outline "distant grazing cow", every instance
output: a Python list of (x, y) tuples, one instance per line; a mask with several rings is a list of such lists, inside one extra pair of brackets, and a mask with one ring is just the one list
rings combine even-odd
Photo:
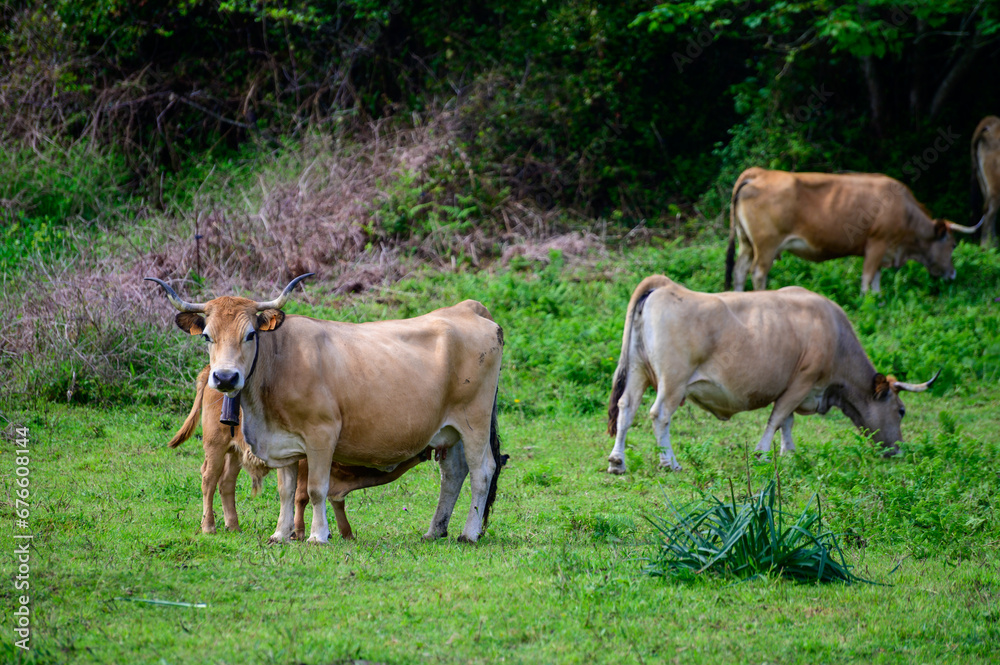
[[(211, 534), (216, 532), (213, 504), (214, 494), (217, 486), (223, 503), (224, 520), (228, 530), (236, 531), (240, 530), (235, 502), (236, 481), (242, 465), (252, 476), (252, 496), (258, 493), (264, 476), (270, 471), (269, 467), (253, 454), (243, 438), (240, 425), (234, 428), (220, 423), (223, 395), (207, 386), (210, 367), (206, 366), (197, 376), (195, 401), (189, 414), (181, 428), (168, 444), (173, 449), (193, 435), (201, 412), (205, 459), (201, 467), (203, 504), (202, 532)], [(340, 534), (346, 540), (354, 537), (347, 518), (344, 498), (352, 491), (388, 483), (398, 478), (418, 463), (430, 459), (429, 447), (423, 453), (399, 465), (389, 473), (366, 467), (355, 467), (334, 463), (331, 469), (328, 496), (332, 505)], [(304, 509), (309, 500), (307, 491), (308, 467), (305, 459), (298, 462), (298, 480), (295, 497), (294, 539), (304, 539)]]
[[(899, 267), (911, 259), (925, 265), (932, 276), (952, 279), (956, 274), (951, 260), (954, 243), (951, 232), (971, 233), (979, 228), (962, 226), (946, 220), (932, 218), (927, 208), (917, 201), (910, 190), (897, 180), (881, 174), (857, 174), (791, 173), (753, 167), (743, 172), (734, 186), (731, 203), (731, 228), (726, 264), (725, 289), (744, 290), (747, 275), (751, 270), (754, 290), (764, 290), (770, 267), (783, 250), (805, 259), (818, 262), (848, 256), (864, 256), (861, 291), (880, 290), (880, 268)], [(739, 255), (735, 257), (735, 246), (738, 239)]]
[(186, 332), (206, 338), (211, 365), (207, 386), (232, 398), (241, 397), (243, 436), (254, 454), (270, 467), (279, 469), (281, 509), (272, 541), (287, 541), (293, 533), (295, 495), (300, 458), (308, 461), (308, 494), (314, 511), (309, 542), (326, 543), (330, 533), (325, 507), (333, 462), (350, 467), (369, 467), (388, 473), (420, 456), (428, 446), (441, 456), (441, 489), (437, 509), (425, 538), (432, 539), (447, 535), (447, 527), (466, 475), (471, 477), (471, 506), (460, 540), (476, 542), (486, 527), (502, 464), (497, 431), (497, 394), (503, 342), (503, 332), (480, 303), (469, 300), (413, 319), (356, 324), (316, 320), (305, 316), (286, 316), (280, 309), (303, 276), (292, 281), (275, 301), (259, 302), (231, 296), (196, 304), (185, 302), (163, 281), (149, 277), (161, 285), (178, 313), (176, 323)]
[(669, 427), (672, 416), (686, 398), (724, 421), (737, 413), (775, 405), (756, 450), (769, 452), (772, 440), (780, 427), (782, 452), (795, 450), (791, 434), (794, 414), (824, 414), (833, 406), (840, 408), (858, 427), (867, 430), (893, 454), (901, 437), (900, 425), (905, 409), (897, 394), (903, 390), (925, 391), (935, 379), (922, 384), (903, 383), (875, 371), (842, 309), (828, 299), (796, 286), (773, 291), (708, 294), (691, 291), (661, 275), (643, 279), (632, 295), (626, 313), (621, 354), (615, 374), (609, 406), (608, 433), (616, 438), (609, 460), (608, 473), (625, 474), (625, 437), (648, 386), (655, 386), (657, 394), (650, 412), (661, 451), (660, 465), (676, 471), (681, 468), (671, 448)]
[(973, 201), (972, 212), (974, 216), (983, 215), (983, 228), (981, 243), (984, 248), (995, 245), (998, 236), (997, 221), (997, 214), (1000, 209), (1000, 119), (996, 116), (986, 116), (979, 124), (974, 132), (971, 144), (972, 169), (973, 173)]

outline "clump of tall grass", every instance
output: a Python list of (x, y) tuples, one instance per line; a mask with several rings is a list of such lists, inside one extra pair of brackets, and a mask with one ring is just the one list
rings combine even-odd
[[(650, 575), (690, 581), (705, 572), (746, 580), (765, 574), (775, 574), (801, 582), (869, 582), (854, 574), (846, 562), (836, 537), (830, 530), (823, 531), (821, 508), (818, 496), (814, 495), (797, 519), (776, 506), (777, 486), (772, 480), (766, 487), (744, 504), (737, 504), (731, 486), (731, 503), (724, 503), (712, 495), (680, 509), (668, 503), (673, 512), (671, 519), (646, 516), (659, 533), (656, 550), (643, 571)], [(814, 499), (817, 511), (809, 510)]]

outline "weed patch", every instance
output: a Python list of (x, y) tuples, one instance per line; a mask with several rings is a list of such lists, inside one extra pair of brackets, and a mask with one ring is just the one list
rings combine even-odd
[(772, 481), (747, 503), (737, 504), (731, 489), (731, 503), (724, 503), (709, 495), (700, 503), (673, 509), (673, 516), (648, 518), (659, 533), (658, 547), (644, 570), (649, 575), (689, 581), (706, 572), (750, 580), (761, 575), (774, 574), (800, 582), (844, 582), (849, 584), (866, 581), (854, 574), (845, 559), (835, 535), (829, 530), (823, 531), (819, 500), (815, 496), (817, 511), (810, 510), (811, 499), (799, 517), (794, 518), (776, 505), (776, 483)]

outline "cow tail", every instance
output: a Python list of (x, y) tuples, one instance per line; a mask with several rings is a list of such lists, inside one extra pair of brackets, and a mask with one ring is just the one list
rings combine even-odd
[(617, 433), (617, 423), (619, 412), (618, 403), (627, 385), (629, 361), (629, 353), (635, 316), (640, 312), (646, 299), (655, 289), (670, 283), (669, 279), (660, 275), (654, 275), (643, 280), (632, 294), (626, 313), (621, 350), (618, 364), (613, 376), (613, 388), (609, 399), (607, 432), (609, 436), (615, 437)]
[(738, 180), (734, 187), (731, 199), (730, 212), (730, 227), (729, 240), (725, 263), (725, 290), (731, 290), (733, 286), (733, 276), (735, 260), (737, 225), (738, 221), (736, 211), (739, 192), (750, 181), (750, 177), (745, 177), (745, 172)]
[(984, 129), (980, 129), (973, 137), (971, 144), (971, 170), (970, 193), (970, 225), (975, 225), (984, 213), (985, 201), (980, 184), (980, 165), (978, 157), (978, 149)]
[(171, 448), (175, 448), (192, 436), (198, 424), (198, 419), (202, 406), (204, 392), (208, 377), (210, 366), (205, 366), (198, 375), (196, 382), (196, 396), (191, 410), (184, 423), (167, 445)]
[(490, 450), (495, 462), (495, 469), (492, 476), (483, 515), (483, 521), (482, 530), (486, 529), (492, 505), (496, 497), (498, 479), (502, 468), (506, 463), (510, 456), (500, 454), (500, 447), (501, 443), (498, 430), (498, 388), (497, 386), (492, 412), (490, 430)]

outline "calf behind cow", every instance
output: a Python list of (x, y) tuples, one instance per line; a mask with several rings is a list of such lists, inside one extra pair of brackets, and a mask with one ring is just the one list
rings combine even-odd
[(661, 275), (645, 278), (633, 292), (626, 313), (622, 346), (609, 404), (608, 433), (616, 439), (609, 458), (608, 473), (625, 474), (625, 438), (648, 385), (656, 387), (656, 398), (650, 411), (661, 452), (660, 465), (676, 471), (681, 468), (672, 450), (669, 429), (672, 416), (687, 398), (723, 421), (735, 414), (773, 405), (771, 416), (756, 449), (766, 453), (780, 428), (782, 453), (795, 450), (791, 434), (794, 414), (824, 414), (833, 406), (840, 408), (858, 427), (868, 431), (892, 453), (897, 450), (904, 407), (899, 397), (900, 391), (925, 391), (934, 380), (921, 384), (902, 383), (875, 371), (842, 309), (831, 300), (796, 286), (773, 291), (708, 294), (691, 291)]
[(480, 303), (470, 300), (413, 319), (352, 324), (285, 315), (281, 308), (302, 276), (292, 281), (275, 301), (263, 302), (224, 296), (205, 303), (186, 303), (163, 281), (150, 277), (164, 288), (172, 305), (180, 311), (175, 320), (182, 330), (207, 340), (211, 367), (207, 386), (232, 398), (241, 397), (243, 434), (253, 453), (271, 468), (279, 468), (281, 508), (272, 541), (287, 541), (292, 534), (299, 459), (308, 461), (308, 495), (314, 511), (309, 542), (325, 543), (329, 536), (326, 505), (332, 464), (374, 468), (387, 473), (421, 455), (428, 446), (441, 455), (441, 489), (437, 508), (425, 539), (444, 537), (465, 477), (470, 476), (472, 500), (461, 540), (476, 542), (486, 527), (502, 464), (497, 429), (497, 394), (503, 342), (503, 332)]
[(879, 174), (790, 173), (753, 167), (743, 172), (734, 186), (731, 203), (731, 223), (725, 280), (726, 289), (744, 290), (747, 275), (751, 271), (754, 290), (764, 290), (770, 268), (783, 250), (805, 259), (818, 262), (849, 256), (864, 256), (861, 291), (880, 291), (881, 267), (899, 267), (911, 260), (924, 264), (932, 276), (953, 279), (956, 273), (951, 260), (955, 242), (951, 232), (974, 233), (979, 226), (967, 227), (942, 219), (934, 219), (907, 187), (895, 179)]

